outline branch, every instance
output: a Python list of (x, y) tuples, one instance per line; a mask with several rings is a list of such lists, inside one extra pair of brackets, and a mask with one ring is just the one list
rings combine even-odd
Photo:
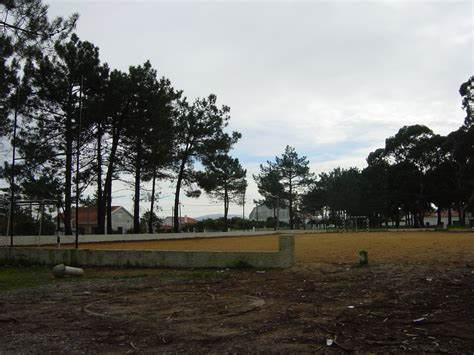
[(65, 25), (61, 28), (60, 28), (55, 31), (49, 33), (43, 32), (44, 33), (39, 32), (31, 31), (9, 23), (0, 20), (0, 25), (4, 25), (2, 26), (5, 27), (19, 31), (20, 31), (29, 35), (46, 38), (51, 38), (60, 33), (64, 31), (69, 27), (74, 28), (76, 23), (76, 19), (74, 19), (71, 25), (67, 25), (67, 20)]
[(20, 27), (10, 24), (0, 20), (0, 25), (2, 25), (5, 27), (9, 28), (26, 33), (26, 34), (38, 36), (43, 36), (46, 34), (42, 34), (37, 32), (30, 31)]

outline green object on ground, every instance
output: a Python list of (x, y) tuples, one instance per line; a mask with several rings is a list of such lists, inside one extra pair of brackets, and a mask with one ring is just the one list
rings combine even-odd
[(363, 266), (368, 264), (368, 252), (364, 250), (360, 250), (362, 251), (359, 251), (359, 266)]

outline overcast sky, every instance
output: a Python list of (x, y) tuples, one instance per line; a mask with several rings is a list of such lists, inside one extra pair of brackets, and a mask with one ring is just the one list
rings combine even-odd
[[(169, 78), (175, 88), (182, 89), (189, 100), (215, 93), (220, 104), (231, 106), (230, 129), (241, 132), (243, 137), (231, 154), (239, 159), (248, 171), (249, 186), (247, 202), (259, 197), (251, 174), (258, 172), (258, 165), (282, 153), (286, 145), (294, 146), (299, 154), (307, 156), (315, 174), (337, 167), (366, 167), (365, 159), (372, 150), (383, 146), (386, 138), (395, 134), (403, 125), (424, 124), (440, 134), (446, 134), (460, 126), (464, 116), (458, 91), (460, 84), (474, 74), (473, 1), (259, 1), (164, 2), (160, 1), (50, 1), (50, 14), (54, 16), (80, 13), (77, 31), (80, 38), (92, 42), (100, 48), (101, 59), (111, 67), (126, 71), (130, 65), (138, 65), (149, 59), (160, 75)], [(194, 200), (183, 198), (183, 214), (196, 217), (210, 213), (222, 213), (223, 206), (205, 198)], [(170, 214), (174, 192), (169, 182), (162, 182), (161, 216)], [(123, 205), (131, 210), (131, 193), (117, 185), (114, 203)], [(231, 206), (231, 213), (242, 214), (242, 207)], [(247, 216), (252, 206), (248, 203), (245, 210)], [(149, 207), (143, 204), (142, 213)]]

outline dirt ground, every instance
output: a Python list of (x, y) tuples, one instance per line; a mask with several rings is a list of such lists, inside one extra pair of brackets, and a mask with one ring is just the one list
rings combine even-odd
[[(346, 352), (436, 352), (465, 353), (474, 350), (474, 233), (359, 233), (303, 235), (296, 237), (296, 266), (283, 270), (228, 269), (200, 270), (107, 269), (86, 269), (84, 279), (52, 279), (47, 269), (42, 271), (26, 269), (21, 272), (37, 272), (47, 280), (36, 287), (23, 287), (0, 291), (0, 352), (69, 352), (73, 353), (96, 352), (140, 353), (145, 352), (251, 352), (259, 351), (341, 353)], [(182, 250), (276, 250), (277, 238), (265, 237), (228, 238), (157, 242), (149, 244), (148, 248)], [(357, 266), (357, 252), (363, 249), (369, 252), (369, 266)], [(140, 243), (138, 249), (145, 249), (144, 244)]]

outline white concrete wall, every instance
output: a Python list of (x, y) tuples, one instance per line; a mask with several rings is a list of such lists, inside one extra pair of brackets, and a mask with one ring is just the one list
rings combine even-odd
[[(156, 240), (184, 239), (195, 238), (231, 237), (236, 236), (267, 235), (275, 234), (275, 231), (261, 232), (247, 232), (237, 231), (235, 232), (223, 232), (201, 233), (170, 233), (138, 234), (121, 234), (99, 235), (79, 235), (79, 243), (100, 242), (127, 241)], [(13, 236), (13, 246), (42, 245), (50, 245), (57, 244), (57, 236)], [(71, 236), (60, 236), (60, 243), (63, 244), (75, 243), (75, 235)], [(0, 246), (10, 246), (10, 236), (0, 236)]]

